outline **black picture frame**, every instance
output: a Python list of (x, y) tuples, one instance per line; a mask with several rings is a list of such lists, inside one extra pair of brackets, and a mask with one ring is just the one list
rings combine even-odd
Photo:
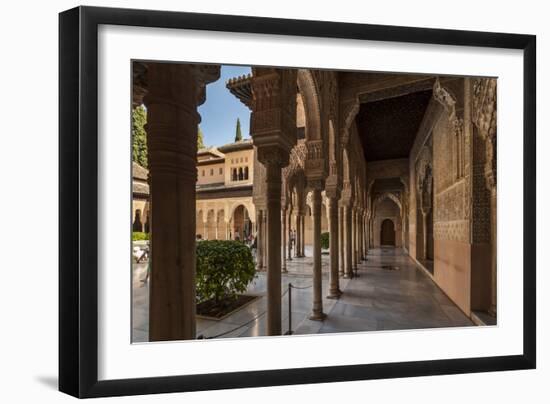
[[(300, 384), (510, 370), (536, 368), (536, 107), (536, 36), (526, 35), (313, 21), (143, 10), (79, 7), (60, 13), (59, 19), (59, 259), (59, 391), (81, 398)], [(524, 147), (523, 166), (523, 213), (524, 223), (523, 246), (523, 355), (472, 358), (291, 369), (98, 381), (98, 268), (98, 213), (98, 103), (98, 28), (100, 24), (302, 36), (394, 42), (518, 49), (524, 53), (523, 136)]]

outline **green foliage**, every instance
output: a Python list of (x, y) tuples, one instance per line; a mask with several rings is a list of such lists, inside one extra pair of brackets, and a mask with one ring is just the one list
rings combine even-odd
[(205, 148), (204, 139), (204, 135), (199, 125), (198, 129), (197, 142), (197, 147), (198, 149), (202, 149)]
[(321, 248), (324, 249), (329, 249), (329, 232), (325, 232), (323, 233), (322, 233), (320, 238)]
[(133, 161), (146, 168), (148, 167), (147, 158), (147, 135), (144, 127), (147, 120), (147, 115), (145, 106), (141, 105), (134, 108), (132, 112), (132, 157)]
[(149, 233), (141, 232), (133, 232), (132, 235), (132, 240), (134, 241), (149, 240)]
[(253, 279), (255, 275), (255, 267), (250, 249), (242, 242), (230, 240), (207, 240), (197, 242), (196, 257), (197, 266), (196, 277), (196, 286), (197, 302), (200, 303), (213, 298), (217, 302), (225, 298), (235, 298), (237, 294), (245, 292), (249, 284)]
[(236, 127), (235, 142), (240, 141), (243, 139), (241, 131), (241, 127), (240, 120), (241, 119), (237, 118)]

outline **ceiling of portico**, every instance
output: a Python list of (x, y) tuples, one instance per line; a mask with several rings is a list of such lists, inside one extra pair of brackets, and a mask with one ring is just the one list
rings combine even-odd
[(372, 161), (404, 158), (408, 157), (424, 114), (432, 95), (431, 89), (371, 102), (362, 103), (356, 118), (358, 133), (362, 143), (366, 161)]

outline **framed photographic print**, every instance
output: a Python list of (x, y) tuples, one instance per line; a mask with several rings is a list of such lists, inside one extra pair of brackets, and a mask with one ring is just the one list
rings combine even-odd
[(59, 389), (78, 398), (402, 377), (535, 368), (535, 316), (535, 99), (536, 37), (524, 35), (156, 11), (80, 7), (60, 13), (60, 372)]

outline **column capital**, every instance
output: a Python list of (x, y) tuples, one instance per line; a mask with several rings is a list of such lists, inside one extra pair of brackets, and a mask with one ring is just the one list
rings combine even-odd
[(325, 182), (323, 178), (308, 178), (307, 181), (307, 187), (313, 191), (322, 191), (324, 188)]
[(297, 143), (296, 116), (297, 72), (293, 69), (254, 68), (251, 83), (252, 95), (251, 134), (254, 144), (259, 147), (264, 146), (279, 146), (289, 155), (292, 148)]
[(305, 169), (305, 173), (307, 177), (324, 178), (326, 177), (326, 161), (323, 150), (324, 146), (322, 138), (317, 140), (307, 140), (306, 143), (307, 154), (306, 155), (306, 159), (304, 163)]
[(261, 146), (257, 148), (257, 155), (258, 161), (264, 165), (267, 170), (269, 166), (272, 166), (280, 168), (287, 166), (289, 162), (289, 152), (283, 147), (274, 145), (265, 146)]

